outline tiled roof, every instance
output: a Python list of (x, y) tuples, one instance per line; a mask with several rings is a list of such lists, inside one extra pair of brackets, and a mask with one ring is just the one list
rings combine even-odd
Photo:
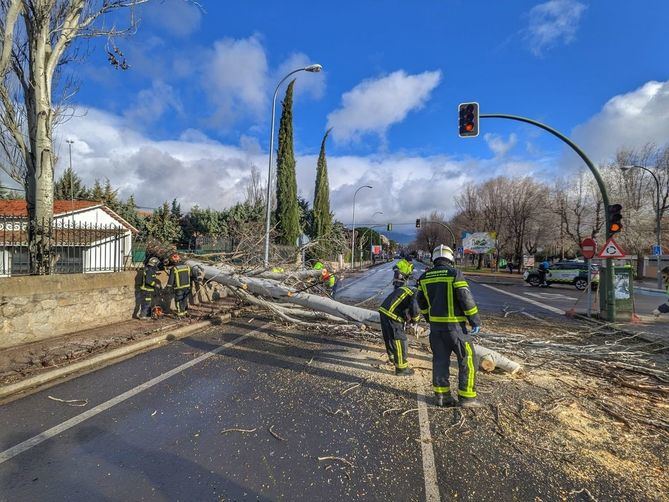
[[(101, 205), (102, 203), (97, 201), (77, 200), (56, 200), (54, 203), (54, 215), (62, 214), (87, 208)], [(25, 200), (0, 200), (0, 216), (27, 217), (28, 213), (27, 208), (27, 204)]]

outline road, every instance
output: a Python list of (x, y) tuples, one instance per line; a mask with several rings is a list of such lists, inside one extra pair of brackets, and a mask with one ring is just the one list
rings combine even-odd
[[(554, 284), (547, 288), (532, 288), (516, 275), (512, 277), (499, 276), (492, 278), (469, 276), (470, 287), (481, 310), (498, 312), (505, 308), (510, 311), (520, 311), (527, 317), (552, 318), (559, 317), (572, 310), (584, 313), (587, 309), (587, 294), (570, 285)], [(372, 268), (365, 272), (345, 281), (337, 293), (337, 300), (349, 303), (361, 302), (369, 299), (370, 304), (379, 304), (392, 290), (391, 280), (393, 276), (392, 267), (397, 262), (389, 262)], [(637, 313), (648, 315), (662, 302), (666, 295), (637, 291), (635, 295), (635, 305)], [(415, 262), (415, 278), (425, 270), (425, 266), (419, 262)], [(592, 300), (593, 312), (598, 310), (598, 292), (594, 292)]]
[[(527, 429), (510, 442), (490, 409), (461, 411), (436, 409), (429, 403), (431, 355), (412, 346), (408, 357), (417, 374), (413, 377), (396, 377), (386, 362), (378, 334), (363, 338), (285, 328), (258, 318), (236, 320), (64, 382), (0, 406), (0, 501), (47, 500), (367, 500), (565, 500), (582, 487), (582, 479), (548, 449), (532, 448), (536, 430), (562, 437), (560, 424), (548, 423)], [(553, 399), (544, 386), (534, 386), (528, 381), (481, 374), (477, 385), (489, 407), (495, 403), (542, 402)], [(628, 501), (640, 497), (618, 476), (605, 470), (591, 474), (590, 492), (599, 497)], [(369, 282), (352, 280), (343, 293), (369, 295), (391, 278), (392, 264), (385, 264), (366, 272)], [(500, 293), (475, 283), (472, 287), (482, 309), (499, 309)], [(87, 400), (78, 408), (49, 398)], [(544, 316), (556, 315), (529, 304), (526, 311)], [(521, 301), (509, 296), (510, 306)]]

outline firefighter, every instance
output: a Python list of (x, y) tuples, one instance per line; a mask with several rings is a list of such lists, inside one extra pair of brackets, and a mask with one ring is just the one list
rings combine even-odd
[(406, 285), (413, 272), (413, 268), (412, 257), (408, 256), (405, 260), (405, 258), (400, 259), (394, 267), (393, 266), (394, 275), (392, 283), (395, 289), (401, 288)]
[(142, 282), (139, 289), (139, 303), (140, 307), (137, 319), (146, 320), (151, 319), (151, 309), (156, 289), (159, 285), (156, 277), (160, 260), (156, 257), (150, 257), (147, 261), (142, 273)]
[[(418, 281), (419, 289), (416, 298), (420, 311), (430, 323), (430, 343), (433, 354), (433, 389), (437, 406), (452, 406), (457, 403), (450, 394), (449, 371), (451, 353), (455, 352), (458, 364), (458, 404), (463, 407), (481, 407), (476, 398), (475, 381), (476, 377), (475, 358), (471, 335), (480, 332), (480, 321), (476, 304), (462, 273), (453, 267), (454, 257), (452, 249), (442, 244), (434, 249), (432, 256), (434, 267), (422, 274)], [(468, 320), (472, 328), (469, 333), (465, 325)]]
[(390, 362), (395, 365), (395, 375), (413, 375), (413, 370), (408, 367), (407, 352), (407, 336), (405, 332), (405, 322), (413, 324), (419, 321), (420, 313), (416, 301), (415, 290), (408, 287), (402, 286), (391, 293), (383, 302), (379, 309), (383, 337)]
[(191, 267), (182, 263), (179, 255), (175, 253), (170, 258), (170, 262), (173, 265), (170, 272), (167, 286), (173, 288), (177, 316), (182, 317), (188, 315), (188, 299), (191, 288)]

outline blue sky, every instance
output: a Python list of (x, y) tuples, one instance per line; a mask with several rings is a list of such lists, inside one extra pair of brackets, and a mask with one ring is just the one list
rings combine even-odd
[(451, 215), (455, 209), (453, 198), (464, 183), (500, 175), (532, 175), (548, 180), (580, 165), (555, 140), (527, 126), (494, 120), (483, 121), (479, 139), (460, 139), (457, 135), (457, 103), (470, 100), (480, 101), (482, 111), (520, 114), (542, 120), (575, 137), (597, 161), (606, 161), (621, 146), (639, 146), (647, 141), (666, 142), (669, 137), (669, 43), (666, 37), (669, 2), (657, 0), (640, 3), (620, 0), (480, 1), (448, 0), (415, 2), (362, 0), (333, 2), (201, 1), (205, 12), (180, 0), (166, 0), (141, 9), (142, 22), (136, 36), (115, 40), (131, 68), (119, 72), (106, 62), (107, 40), (92, 41), (84, 63), (70, 66), (80, 80), (80, 90), (72, 102), (78, 113), (58, 130), (56, 142), (60, 153), (58, 173), (67, 163), (64, 139), (74, 139), (73, 165), (86, 181), (107, 177), (126, 196), (133, 192), (141, 205), (154, 206), (166, 199), (178, 198), (184, 205), (223, 207), (242, 199), (252, 164), (266, 177), (271, 94), (282, 74), (313, 61), (325, 66), (322, 75), (300, 73), (296, 86), (294, 118), (299, 190), (308, 200), (312, 198), (316, 156), (326, 127), (334, 127), (328, 150), (333, 209), (340, 220), (349, 222), (352, 193), (358, 185), (369, 183), (376, 189), (359, 198), (358, 214), (362, 220), (381, 210), (388, 221), (410, 221), (435, 209)]

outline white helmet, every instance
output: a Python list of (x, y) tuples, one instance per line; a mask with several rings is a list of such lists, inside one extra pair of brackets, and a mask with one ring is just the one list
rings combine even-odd
[(440, 258), (444, 258), (450, 261), (450, 262), (454, 262), (454, 255), (453, 250), (449, 247), (442, 244), (433, 249), (432, 258), (433, 262)]

